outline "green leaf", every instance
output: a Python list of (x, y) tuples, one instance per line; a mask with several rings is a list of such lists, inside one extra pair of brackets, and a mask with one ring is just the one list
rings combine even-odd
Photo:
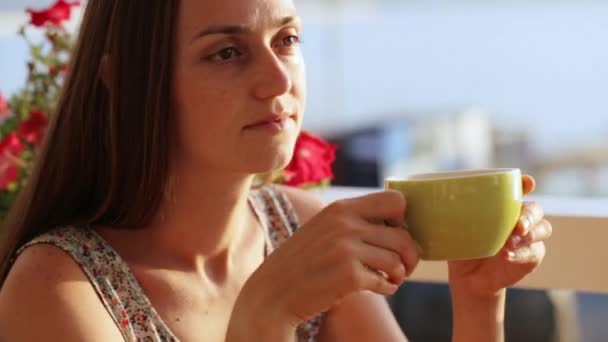
[(42, 57), (42, 47), (39, 45), (32, 45), (30, 48), (30, 52), (34, 60), (40, 60)]

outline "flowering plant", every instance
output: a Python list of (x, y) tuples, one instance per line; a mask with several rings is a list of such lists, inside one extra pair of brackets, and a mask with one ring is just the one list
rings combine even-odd
[[(0, 225), (8, 212), (18, 193), (24, 186), (32, 170), (34, 160), (43, 140), (49, 117), (52, 113), (62, 84), (68, 71), (70, 52), (74, 43), (72, 35), (64, 26), (65, 21), (70, 19), (74, 7), (81, 6), (79, 1), (58, 0), (51, 6), (43, 10), (25, 9), (31, 20), (17, 31), (26, 42), (30, 51), (30, 58), (27, 62), (28, 71), (25, 86), (7, 101), (0, 91)], [(335, 147), (322, 139), (303, 131), (297, 141), (295, 155), (288, 167), (271, 175), (271, 182), (308, 188), (327, 185), (333, 177), (331, 166), (335, 158)], [(45, 38), (41, 43), (32, 42), (28, 36), (28, 29), (42, 30)]]
[[(15, 93), (8, 102), (0, 91), (0, 221), (4, 219), (17, 194), (24, 185), (31, 172), (34, 159), (41, 145), (48, 122), (48, 115), (52, 112), (62, 84), (66, 74), (70, 52), (73, 45), (73, 38), (64, 26), (64, 22), (70, 19), (72, 8), (79, 5), (78, 1), (71, 2), (60, 0), (50, 7), (42, 10), (27, 9), (31, 22), (20, 27), (17, 33), (25, 40), (30, 52), (30, 57), (27, 63), (28, 70), (25, 86)], [(28, 35), (30, 29), (42, 31), (45, 39), (41, 42), (31, 41)]]

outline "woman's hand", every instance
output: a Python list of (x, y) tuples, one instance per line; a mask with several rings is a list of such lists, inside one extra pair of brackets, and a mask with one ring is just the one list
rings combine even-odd
[[(545, 241), (552, 235), (552, 226), (544, 217), (543, 209), (537, 204), (532, 202), (524, 202), (519, 220), (512, 234), (499, 254), (493, 257), (479, 260), (455, 261), (449, 263), (449, 280), (453, 291), (479, 297), (492, 297), (505, 288), (515, 284), (539, 266), (545, 255)], [(524, 194), (532, 193), (535, 187), (535, 180), (526, 174), (523, 178), (523, 186)]]
[(383, 295), (392, 295), (418, 264), (418, 254), (414, 243), (408, 232), (399, 228), (403, 223), (406, 204), (402, 194), (395, 191), (387, 191), (357, 198), (338, 201), (329, 205), (300, 228), (297, 233), (276, 250), (249, 279), (243, 288), (235, 306), (234, 320), (250, 318), (255, 315), (264, 317), (270, 329), (277, 329), (277, 324), (286, 323), (293, 329), (302, 322), (332, 308), (350, 294), (367, 290)]

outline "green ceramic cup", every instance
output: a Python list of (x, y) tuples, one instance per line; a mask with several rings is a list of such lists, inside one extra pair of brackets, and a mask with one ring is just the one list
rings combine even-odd
[(385, 180), (385, 188), (401, 191), (407, 199), (406, 223), (411, 235), (421, 247), (421, 260), (457, 260), (482, 258), (496, 255), (504, 245), (515, 226), (520, 215), (523, 196), (522, 177), (519, 169), (483, 169), (441, 173), (419, 174), (404, 179), (390, 178)]

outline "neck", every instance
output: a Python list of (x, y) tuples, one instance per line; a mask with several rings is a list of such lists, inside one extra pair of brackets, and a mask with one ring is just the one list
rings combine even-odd
[(202, 263), (208, 267), (212, 263), (214, 268), (229, 268), (235, 251), (243, 250), (259, 235), (259, 231), (252, 229), (252, 225), (257, 223), (248, 202), (248, 195), (254, 177), (225, 173), (199, 172), (200, 168), (181, 168), (182, 172), (174, 172), (157, 216), (149, 226), (143, 229), (146, 241), (150, 247), (156, 248), (156, 255), (161, 255), (180, 264), (200, 269)]

